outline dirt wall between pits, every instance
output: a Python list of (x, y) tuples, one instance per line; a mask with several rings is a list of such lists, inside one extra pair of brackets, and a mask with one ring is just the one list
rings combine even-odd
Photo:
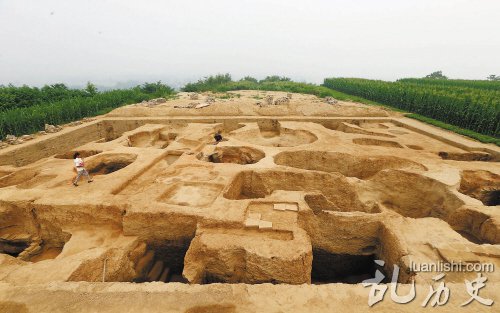
[(0, 165), (13, 165), (18, 167), (27, 165), (36, 161), (42, 158), (48, 157), (55, 154), (66, 152), (85, 143), (98, 140), (104, 136), (104, 126), (102, 122), (94, 122), (75, 129), (63, 130), (55, 135), (51, 134), (47, 135), (47, 138), (41, 137), (35, 139), (31, 142), (22, 145), (11, 150), (0, 153)]

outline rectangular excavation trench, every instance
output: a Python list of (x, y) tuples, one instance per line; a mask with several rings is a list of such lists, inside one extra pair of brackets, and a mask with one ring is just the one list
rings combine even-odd
[(145, 122), (122, 120), (99, 120), (70, 129), (65, 128), (60, 132), (53, 134), (49, 134), (45, 137), (38, 137), (37, 139), (19, 146), (15, 150), (11, 150), (0, 154), (0, 165), (13, 165), (17, 167), (26, 166), (43, 158), (66, 153), (78, 147), (91, 142), (103, 141), (104, 142), (113, 140), (120, 137), (124, 132), (134, 130)]
[(150, 185), (156, 178), (159, 174), (167, 170), (169, 166), (175, 162), (182, 156), (182, 152), (174, 151), (169, 151), (168, 153), (163, 155), (156, 159), (151, 162), (138, 173), (134, 176), (129, 179), (124, 183), (117, 188), (112, 192), (114, 195), (118, 194), (129, 195), (133, 195), (141, 192), (142, 187)]
[[(146, 247), (138, 258), (134, 265), (136, 276), (128, 281), (135, 283), (154, 282), (161, 282), (168, 283), (172, 282), (189, 283), (182, 275), (184, 268), (184, 260), (193, 238), (188, 236), (177, 240), (156, 240), (146, 243), (141, 243)], [(319, 248), (312, 248), (313, 258), (311, 273), (311, 284), (318, 284), (341, 283), (357, 284), (367, 279), (373, 278), (377, 269), (385, 273), (383, 268), (377, 268), (374, 260), (383, 258), (377, 255), (379, 249), (364, 249), (368, 254), (332, 253)], [(48, 246), (38, 254), (32, 257), (29, 261), (36, 262), (55, 258), (63, 250), (64, 242), (61, 246), (55, 245)], [(229, 283), (207, 272), (201, 284), (224, 283)], [(108, 272), (116, 270), (108, 267)], [(266, 283), (275, 283), (273, 280)]]
[[(375, 264), (374, 260), (379, 258), (374, 254), (362, 255), (330, 253), (320, 249), (313, 249), (313, 260), (311, 274), (311, 284), (327, 284), (334, 283), (357, 284), (365, 280), (375, 277), (375, 271), (378, 269), (388, 278), (383, 268)], [(149, 245), (146, 252), (136, 265), (137, 272), (141, 273), (132, 281), (136, 283), (151, 282), (155, 281), (167, 283), (174, 282), (189, 283), (182, 276), (184, 265), (184, 258), (189, 246), (190, 241), (185, 240), (181, 241), (170, 241), (158, 246), (153, 246)], [(202, 284), (210, 284), (217, 283), (228, 284), (228, 282), (215, 275), (206, 272)], [(277, 283), (270, 281), (266, 283)], [(236, 283), (240, 282), (231, 282), (231, 284)]]
[[(373, 254), (367, 255), (339, 254), (330, 253), (321, 249), (313, 249), (313, 258), (311, 276), (311, 284), (318, 284), (339, 283), (354, 284), (360, 283), (364, 280), (375, 277), (375, 274), (377, 267), (374, 261), (379, 258)], [(383, 272), (382, 268), (377, 268), (380, 270)]]
[(64, 242), (60, 243), (46, 243), (42, 241), (38, 243), (33, 243), (33, 247), (29, 241), (12, 241), (0, 239), (0, 254), (3, 253), (11, 256), (17, 258), (22, 256), (23, 252), (28, 252), (28, 248), (31, 248), (34, 252), (24, 257), (25, 260), (34, 263), (42, 261), (51, 259), (55, 259), (62, 251), (64, 246)]
[[(313, 261), (311, 273), (311, 280), (312, 284), (345, 283), (356, 284), (373, 277), (377, 268), (373, 260), (381, 258), (375, 254), (360, 255), (328, 252), (319, 248), (313, 248)], [(167, 241), (148, 245), (146, 254), (139, 260), (138, 265), (140, 274), (131, 281), (140, 283), (153, 281), (170, 282), (187, 282), (182, 276), (185, 255), (190, 245), (191, 239), (175, 241)], [(243, 175), (236, 179), (231, 187), (227, 189), (226, 198), (234, 200), (253, 198), (266, 198), (265, 188), (252, 181), (250, 189), (244, 186), (249, 177)], [(36, 261), (53, 258), (63, 249), (58, 247), (51, 247), (30, 261)], [(226, 283), (208, 274), (203, 283)], [(166, 166), (173, 163), (180, 156), (167, 154)], [(17, 256), (18, 252), (10, 255)], [(293, 190), (295, 186), (288, 188)], [(498, 199), (498, 195), (493, 198)]]
[(138, 260), (135, 268), (138, 275), (132, 281), (138, 283), (158, 281), (166, 283), (173, 282), (187, 283), (182, 274), (184, 267), (184, 258), (189, 247), (191, 239), (184, 238), (186, 239), (174, 240), (170, 240), (161, 242), (157, 242), (147, 245), (146, 253)]
[[(385, 233), (380, 231), (381, 223), (366, 220), (368, 215), (363, 213), (357, 213), (358, 215), (351, 218), (326, 214), (315, 217), (321, 221), (313, 230), (309, 229), (312, 242), (312, 252), (313, 256), (311, 274), (311, 284), (343, 283), (348, 284), (359, 284), (365, 280), (374, 278), (377, 270), (381, 272), (387, 279), (386, 273), (392, 268), (392, 263), (400, 259), (401, 251), (393, 251), (399, 247), (386, 243), (394, 238), (388, 237)], [(375, 260), (384, 260), (387, 267), (376, 265)], [(355, 223), (364, 225), (361, 231), (353, 222), (352, 218), (356, 219)]]
[[(223, 118), (203, 117), (190, 118), (180, 117), (150, 118), (120, 118), (104, 119), (92, 122), (68, 131), (65, 129), (59, 134), (49, 136), (39, 141), (28, 143), (0, 155), (0, 165), (8, 165), (23, 166), (31, 163), (41, 158), (68, 151), (89, 142), (101, 140), (104, 142), (113, 140), (120, 137), (125, 132), (130, 131), (146, 124), (162, 124), (166, 125), (192, 123), (222, 123), (226, 124), (258, 122), (265, 117), (235, 117)], [(336, 127), (343, 122), (356, 124), (363, 123), (383, 123), (390, 122), (396, 125), (422, 134), (447, 144), (466, 150), (472, 150), (469, 147), (449, 139), (445, 139), (438, 135), (432, 134), (427, 131), (391, 118), (340, 118), (336, 117), (324, 118), (311, 117), (300, 120), (304, 122), (313, 122), (321, 124), (328, 128)], [(496, 158), (500, 157), (497, 152), (487, 148), (476, 149), (492, 154)], [(297, 121), (297, 118), (284, 117), (278, 119), (281, 121)], [(37, 150), (37, 154), (32, 152)]]
[(0, 202), (0, 254), (6, 254), (24, 261), (34, 262), (33, 263), (49, 259), (53, 259), (60, 254), (64, 246), (71, 237), (71, 235), (52, 223), (38, 217), (38, 211), (34, 208), (20, 206), (6, 202)]
[[(313, 261), (311, 273), (311, 280), (313, 284), (341, 283), (349, 283), (356, 284), (373, 277), (376, 270), (374, 260), (380, 258), (375, 255), (381, 255), (380, 260), (388, 253), (381, 248), (366, 250), (367, 244), (358, 244), (360, 253), (332, 253), (333, 249), (328, 252), (317, 247), (313, 247)], [(169, 282), (187, 282), (182, 276), (184, 265), (184, 259), (191, 242), (192, 238), (185, 237), (181, 240), (153, 240), (148, 242), (146, 252), (136, 264), (137, 276), (130, 280), (137, 283), (154, 281)], [(390, 238), (384, 238), (378, 235), (378, 227), (373, 227), (373, 231), (363, 235), (376, 238), (372, 241), (381, 243), (394, 241)], [(216, 277), (208, 274), (202, 283), (227, 283)], [(333, 223), (323, 223), (334, 226), (334, 230), (329, 228), (328, 232), (335, 234), (335, 229), (339, 229), (339, 220), (333, 215)], [(349, 229), (350, 234), (355, 237), (361, 235)], [(326, 240), (338, 241), (338, 236), (330, 237)], [(388, 259), (388, 263), (395, 263), (389, 261), (396, 261), (400, 258)], [(365, 225), (364, 229), (372, 229)], [(350, 242), (351, 246), (356, 244)]]

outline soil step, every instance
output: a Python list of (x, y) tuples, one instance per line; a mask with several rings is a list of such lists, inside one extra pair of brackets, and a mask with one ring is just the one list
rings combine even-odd
[(163, 261), (156, 261), (154, 264), (147, 277), (148, 281), (158, 281), (163, 270), (164, 265)]
[(145, 254), (137, 263), (135, 269), (136, 273), (138, 277), (145, 277), (151, 268), (153, 262), (154, 256), (154, 251), (150, 250), (148, 250)]
[(169, 267), (165, 267), (160, 277), (159, 281), (165, 282), (165, 283), (169, 281), (170, 275), (170, 269)]
[(15, 234), (10, 233), (7, 233), (0, 235), (0, 240), (9, 241), (14, 243), (19, 242), (28, 242), (30, 241), (32, 236), (30, 234), (24, 233), (13, 233)]

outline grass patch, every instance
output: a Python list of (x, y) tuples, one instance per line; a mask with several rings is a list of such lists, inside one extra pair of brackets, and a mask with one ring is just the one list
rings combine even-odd
[(110, 112), (116, 108), (111, 107), (107, 107), (109, 108), (105, 108), (98, 110), (100, 111), (97, 111), (95, 115), (97, 116), (106, 114)]
[(466, 136), (474, 139), (484, 143), (492, 143), (500, 147), (500, 139), (486, 135), (480, 134), (476, 132), (445, 123), (437, 120), (413, 113), (404, 115), (407, 117), (415, 119), (440, 128), (444, 129)]
[(220, 99), (225, 99), (240, 98), (241, 96), (241, 94), (235, 93), (231, 93), (225, 92), (223, 93), (215, 93), (214, 96), (215, 98)]

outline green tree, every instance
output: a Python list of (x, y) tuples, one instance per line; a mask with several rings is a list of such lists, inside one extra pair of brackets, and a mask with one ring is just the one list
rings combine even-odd
[(258, 80), (255, 78), (250, 76), (246, 76), (239, 81), (247, 81), (251, 82), (258, 83)]
[(448, 79), (448, 77), (444, 75), (443, 75), (442, 71), (438, 71), (434, 72), (426, 76), (425, 78), (434, 79)]
[(264, 79), (260, 81), (261, 83), (264, 82), (274, 82), (287, 81), (291, 81), (291, 79), (285, 76), (281, 77), (277, 75), (271, 75), (273, 76), (268, 76)]
[(93, 95), (95, 95), (97, 93), (97, 89), (95, 85), (90, 82), (87, 82), (87, 84), (85, 90), (88, 94)]
[(156, 96), (166, 96), (170, 95), (174, 93), (174, 90), (170, 87), (164, 84), (160, 81), (159, 81), (155, 83), (145, 83), (142, 85), (135, 87), (139, 90), (144, 93), (148, 94), (152, 94)]
[(188, 92), (197, 92), (211, 90), (213, 91), (222, 85), (227, 84), (232, 82), (231, 74), (227, 73), (225, 74), (218, 74), (214, 76), (209, 76), (199, 80), (194, 83), (189, 83), (184, 86), (181, 90)]
[(495, 75), (491, 74), (493, 75), (490, 75), (486, 78), (490, 81), (500, 81), (500, 76)]

